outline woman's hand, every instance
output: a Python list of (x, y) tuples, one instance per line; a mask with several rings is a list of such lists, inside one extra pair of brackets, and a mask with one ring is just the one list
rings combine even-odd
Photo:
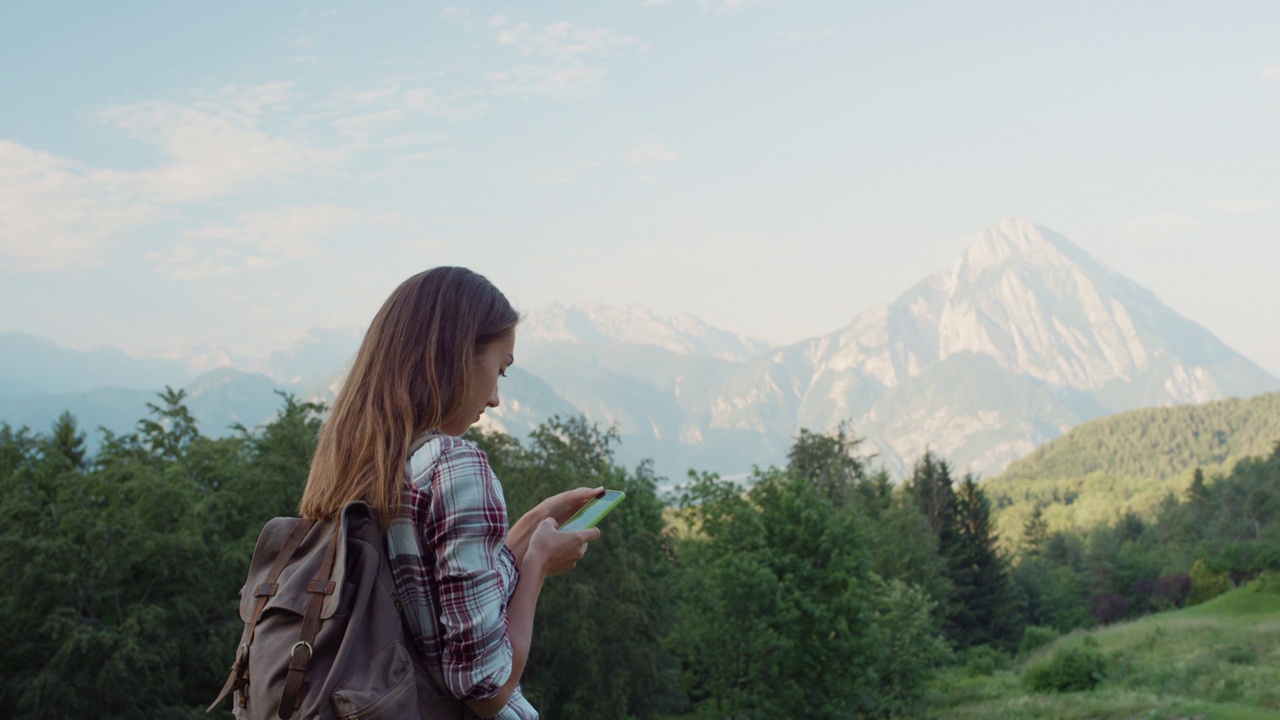
[(546, 518), (556, 519), (557, 527), (564, 524), (575, 513), (590, 500), (603, 494), (604, 488), (589, 488), (581, 487), (554, 495), (544, 500), (530, 512), (535, 513), (539, 523)]
[(542, 522), (548, 518), (553, 519), (558, 527), (568, 520), (573, 514), (590, 500), (602, 494), (604, 489), (581, 487), (554, 495), (544, 500), (523, 516), (513, 525), (507, 536), (507, 543), (515, 556), (517, 565), (522, 568), (531, 537)]
[[(466, 704), (480, 717), (491, 717), (499, 712), (508, 702), (523, 673), (528, 657), (538, 596), (547, 577), (562, 574), (571, 570), (584, 555), (588, 543), (600, 537), (600, 530), (596, 528), (576, 531), (559, 531), (556, 518), (548, 517), (536, 523), (525, 538), (523, 549), (517, 557), (522, 561), (520, 576), (506, 610), (508, 633), (512, 649), (512, 671), (496, 696), (485, 700), (467, 700)], [(528, 513), (519, 523), (524, 523), (534, 513)]]
[(588, 543), (600, 537), (600, 531), (597, 527), (574, 531), (559, 531), (555, 518), (546, 518), (538, 524), (531, 538), (526, 556), (526, 566), (535, 572), (540, 571), (545, 578), (565, 573), (574, 568), (586, 551)]

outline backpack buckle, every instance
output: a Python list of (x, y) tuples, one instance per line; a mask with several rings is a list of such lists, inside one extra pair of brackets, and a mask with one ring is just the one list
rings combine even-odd
[[(314, 654), (314, 649), (311, 643), (304, 641), (298, 641), (291, 647), (289, 655), (291, 660), (295, 662), (300, 662), (309, 663)], [(301, 660), (294, 655), (300, 647), (307, 649), (307, 656), (305, 660)]]

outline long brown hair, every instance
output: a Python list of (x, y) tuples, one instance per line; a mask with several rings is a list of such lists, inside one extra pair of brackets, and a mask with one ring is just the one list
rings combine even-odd
[(338, 515), (347, 502), (364, 499), (376, 508), (385, 528), (400, 505), (408, 451), (415, 435), (437, 428), (457, 411), (466, 397), (478, 355), (490, 343), (513, 332), (520, 318), (502, 293), (483, 276), (461, 267), (438, 267), (410, 277), (391, 293), (373, 320), (361, 344), (352, 367), (334, 401), (331, 414), (323, 426), (298, 511), (305, 517), (322, 520)]

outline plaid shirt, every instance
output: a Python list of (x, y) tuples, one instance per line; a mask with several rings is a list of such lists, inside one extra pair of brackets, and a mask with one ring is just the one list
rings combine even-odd
[[(495, 697), (512, 671), (513, 652), (508, 634), (506, 609), (519, 576), (514, 556), (505, 543), (508, 527), (503, 491), (484, 454), (471, 443), (457, 438), (434, 434), (417, 440), (422, 445), (409, 457), (402, 509), (387, 532), (388, 552), (396, 585), (404, 604), (402, 611), (410, 637), (414, 640), (438, 686), (460, 699), (485, 699)], [(538, 714), (516, 687), (508, 704), (495, 717), (503, 720), (537, 720)], [(468, 708), (466, 718), (476, 717)]]

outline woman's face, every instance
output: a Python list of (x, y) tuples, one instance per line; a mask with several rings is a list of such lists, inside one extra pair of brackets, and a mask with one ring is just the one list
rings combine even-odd
[(441, 424), (440, 431), (452, 436), (461, 436), (476, 422), (487, 407), (497, 407), (499, 403), (498, 383), (500, 377), (505, 376), (505, 370), (514, 363), (514, 346), (515, 336), (513, 332), (492, 342), (477, 355), (471, 381), (471, 387), (459, 410)]

